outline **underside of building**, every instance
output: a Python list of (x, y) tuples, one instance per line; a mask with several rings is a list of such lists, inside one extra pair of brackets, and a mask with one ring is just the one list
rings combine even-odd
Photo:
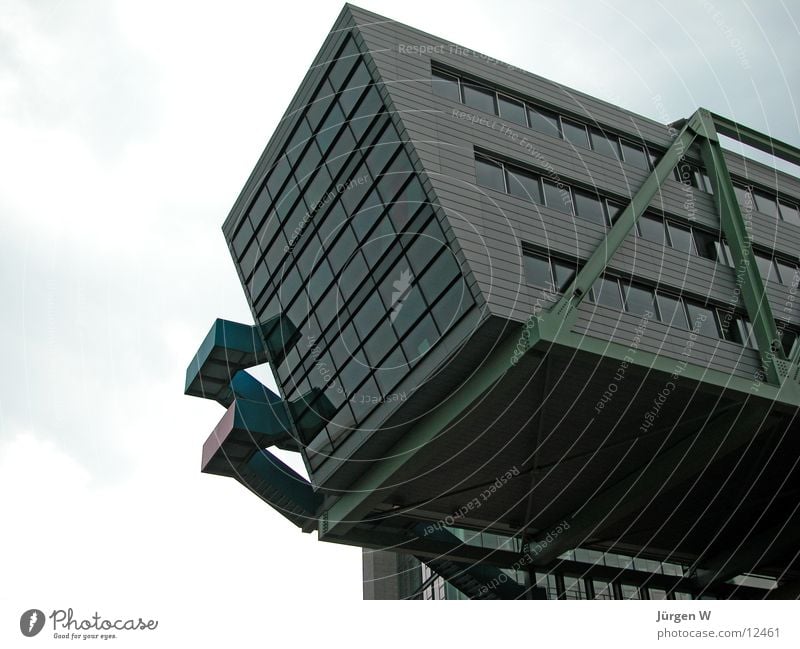
[[(365, 548), (365, 598), (414, 598), (438, 587), (438, 596), (477, 598), (796, 598), (800, 573), (798, 382), (800, 179), (722, 147), (729, 139), (800, 165), (798, 149), (704, 109), (672, 124), (662, 124), (351, 5), (345, 6), (222, 227), (256, 324), (216, 320), (187, 371), (186, 394), (218, 401), (226, 411), (202, 449), (202, 471), (236, 479), (302, 530), (327, 541)], [(268, 362), (280, 391), (276, 395), (245, 370)], [(307, 477), (300, 475), (269, 450), (273, 447), (301, 455)]]

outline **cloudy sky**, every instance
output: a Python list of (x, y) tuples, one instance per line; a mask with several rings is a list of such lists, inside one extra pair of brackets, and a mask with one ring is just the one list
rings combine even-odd
[[(360, 606), (360, 551), (317, 542), (315, 535), (304, 535), (233, 481), (199, 474), (200, 446), (223, 412), (217, 404), (182, 396), (185, 368), (215, 316), (247, 322), (251, 318), (220, 230), (225, 216), (342, 6), (337, 2), (77, 2), (0, 0), (0, 331), (4, 361), (0, 391), (0, 645), (17, 646), (19, 613), (28, 608), (66, 608), (159, 618), (162, 625), (151, 646), (251, 637), (268, 617), (273, 628), (294, 623), (296, 610)], [(798, 105), (800, 86), (798, 3), (705, 1), (459, 2), (364, 0), (364, 7), (659, 120), (673, 121), (703, 106), (798, 145)]]

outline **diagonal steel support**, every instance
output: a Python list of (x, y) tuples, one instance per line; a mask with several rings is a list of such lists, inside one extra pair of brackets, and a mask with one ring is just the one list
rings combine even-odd
[(611, 227), (607, 235), (578, 272), (562, 298), (550, 313), (564, 322), (562, 327), (569, 328), (574, 322), (578, 306), (585, 297), (596, 280), (601, 276), (611, 259), (647, 208), (665, 180), (671, 177), (672, 172), (698, 135), (696, 128), (700, 121), (699, 110), (688, 120), (653, 170)]
[(781, 385), (781, 373), (778, 362), (786, 361), (776, 324), (766, 293), (764, 282), (760, 275), (751, 244), (750, 230), (736, 198), (730, 176), (718, 138), (713, 117), (702, 108), (699, 112), (700, 122), (695, 128), (699, 128), (701, 155), (712, 185), (720, 217), (721, 228), (730, 248), (736, 271), (736, 281), (753, 328), (767, 381), (774, 385)]

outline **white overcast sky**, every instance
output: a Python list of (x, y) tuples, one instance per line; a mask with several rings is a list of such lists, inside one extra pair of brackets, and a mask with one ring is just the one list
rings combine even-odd
[[(309, 634), (307, 642), (320, 642), (326, 630), (300, 627), (297, 613), (333, 608), (352, 620), (361, 613), (360, 550), (321, 543), (302, 533), (234, 481), (199, 474), (200, 447), (224, 411), (216, 404), (183, 396), (184, 370), (215, 317), (250, 322), (250, 315), (219, 227), (341, 8), (339, 2), (73, 2), (0, 0), (0, 334), (3, 362), (0, 391), (0, 646), (18, 646), (17, 618), (26, 608), (75, 608), (78, 613), (158, 617), (162, 628), (137, 646), (217, 645), (267, 632)], [(797, 2), (534, 2), (453, 2), (364, 0), (364, 7), (662, 121), (679, 119), (704, 106), (798, 145), (800, 10)]]

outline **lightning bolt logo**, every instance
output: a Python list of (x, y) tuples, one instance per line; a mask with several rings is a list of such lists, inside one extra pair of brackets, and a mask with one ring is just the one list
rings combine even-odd
[(22, 614), (20, 618), (20, 630), (23, 635), (27, 637), (31, 637), (36, 635), (43, 629), (45, 622), (45, 617), (43, 612), (38, 609), (29, 609)]
[(390, 320), (394, 322), (402, 307), (404, 301), (411, 287), (413, 276), (410, 269), (402, 270), (400, 277), (392, 283), (394, 290), (391, 297), (392, 303), (392, 310), (390, 316)]

